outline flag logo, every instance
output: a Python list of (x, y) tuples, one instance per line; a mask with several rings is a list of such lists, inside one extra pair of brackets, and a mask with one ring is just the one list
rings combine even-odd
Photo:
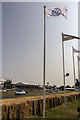
[(54, 16), (52, 17), (63, 16), (67, 19), (67, 7), (65, 6), (58, 6), (54, 7), (48, 9), (47, 7), (47, 17)]
[(61, 9), (60, 8), (56, 8), (52, 10), (52, 15), (55, 16), (59, 16), (61, 13)]

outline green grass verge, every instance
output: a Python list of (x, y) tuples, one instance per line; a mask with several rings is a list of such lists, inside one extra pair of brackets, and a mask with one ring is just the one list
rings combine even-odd
[[(57, 106), (56, 107), (51, 109), (47, 111), (46, 110), (45, 117), (48, 118), (78, 118), (79, 117), (79, 113), (77, 111), (78, 106), (80, 103), (80, 99), (78, 99), (72, 102), (67, 103), (67, 105), (65, 109), (64, 106), (65, 105)], [(43, 116), (42, 112), (41, 114), (39, 114), (31, 117), (34, 118), (42, 118)]]

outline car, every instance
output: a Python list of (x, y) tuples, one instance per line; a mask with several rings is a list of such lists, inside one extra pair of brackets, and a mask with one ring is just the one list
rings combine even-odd
[(55, 92), (58, 92), (58, 90), (55, 90)]
[(49, 90), (49, 93), (52, 93), (52, 90)]
[(25, 89), (24, 91), (27, 93), (29, 92)]
[(17, 91), (16, 91), (15, 95), (25, 95), (27, 93), (25, 91), (21, 90)]
[(3, 92), (7, 92), (7, 90), (3, 90)]
[(16, 89), (11, 89), (11, 91), (16, 91)]

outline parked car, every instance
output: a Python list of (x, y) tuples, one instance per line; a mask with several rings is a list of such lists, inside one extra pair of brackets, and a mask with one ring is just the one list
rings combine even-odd
[(28, 90), (24, 89), (27, 94), (28, 92)]
[(49, 90), (49, 93), (52, 93), (52, 90)]
[(16, 89), (11, 89), (11, 91), (16, 91)]
[(22, 90), (20, 90), (16, 92), (15, 95), (25, 95), (26, 92)]

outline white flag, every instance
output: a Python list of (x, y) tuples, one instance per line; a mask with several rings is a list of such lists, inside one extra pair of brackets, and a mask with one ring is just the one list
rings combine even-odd
[(46, 13), (47, 17), (54, 16), (52, 17), (63, 16), (67, 19), (67, 7), (65, 6), (54, 6), (56, 7), (48, 8), (47, 9)]
[(72, 46), (73, 52), (80, 52), (80, 50), (78, 50), (73, 47)]

